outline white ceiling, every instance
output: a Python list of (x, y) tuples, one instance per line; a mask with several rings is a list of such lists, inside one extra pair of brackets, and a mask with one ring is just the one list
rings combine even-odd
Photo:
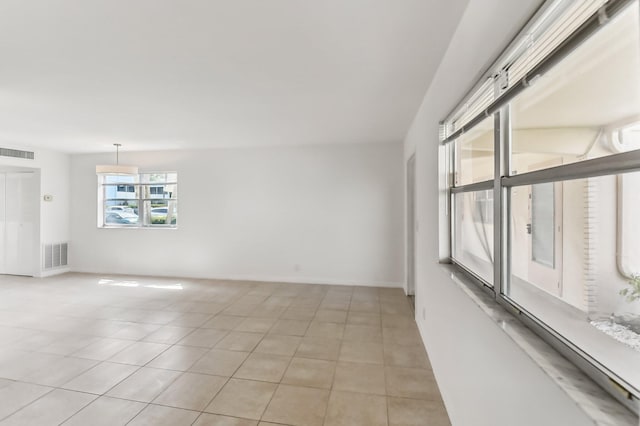
[(268, 0), (49, 0), (45, 1), (1, 0), (0, 5), (0, 144), (39, 147), (70, 152), (112, 151), (114, 142), (122, 143), (125, 150), (139, 150), (299, 144), (400, 142), (406, 133), (468, 0)]

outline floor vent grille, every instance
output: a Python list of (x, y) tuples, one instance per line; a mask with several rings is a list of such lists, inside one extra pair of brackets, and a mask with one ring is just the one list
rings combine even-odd
[(44, 244), (44, 269), (52, 269), (67, 266), (68, 264), (68, 243), (59, 243), (55, 244)]
[(35, 153), (31, 151), (27, 151), (5, 148), (0, 148), (0, 156), (9, 157), (19, 158), (24, 159), (28, 159), (33, 160), (35, 157)]

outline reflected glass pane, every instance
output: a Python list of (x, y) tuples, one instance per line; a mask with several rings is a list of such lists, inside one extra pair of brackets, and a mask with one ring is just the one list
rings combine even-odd
[(511, 103), (512, 137), (512, 173), (517, 174), (619, 153), (640, 148), (640, 33), (638, 4), (635, 3), (593, 36), (550, 71), (537, 80)]
[(455, 142), (456, 157), (455, 172), (455, 185), (459, 186), (482, 181), (493, 179), (494, 175), (494, 117), (489, 117), (460, 137)]
[(453, 255), (454, 259), (490, 284), (493, 284), (493, 191), (483, 191), (459, 193), (454, 195), (454, 228)]

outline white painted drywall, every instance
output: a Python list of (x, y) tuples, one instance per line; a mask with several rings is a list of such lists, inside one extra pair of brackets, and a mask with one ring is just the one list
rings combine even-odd
[(447, 247), (445, 240), (439, 240), (441, 216), (444, 223), (443, 199), (438, 188), (438, 121), (443, 119), (473, 84), (485, 67), (490, 64), (524, 23), (540, 1), (471, 0), (468, 5), (447, 52), (419, 110), (405, 141), (405, 159), (416, 151), (417, 165), (417, 265), (416, 304), (417, 320), (453, 425), (458, 426), (496, 426), (583, 425), (591, 423), (577, 407), (525, 353), (462, 292), (443, 272), (438, 260)]
[(114, 155), (81, 154), (72, 156), (72, 240), (71, 253), (74, 271), (299, 282), (401, 286), (403, 281), (403, 198), (402, 143), (350, 145), (220, 149), (189, 151), (121, 152), (121, 163), (135, 164), (143, 171), (166, 170), (177, 171), (179, 178), (178, 229), (100, 229), (96, 227), (97, 202), (95, 164), (113, 163)]
[[(34, 275), (39, 276), (45, 273), (42, 269), (42, 248), (44, 244), (68, 242), (70, 238), (69, 215), (70, 186), (69, 175), (69, 155), (67, 154), (20, 145), (15, 145), (3, 143), (2, 147), (6, 148), (35, 151), (35, 160), (29, 160), (6, 157), (0, 157), (0, 170), (32, 170), (39, 174), (39, 209), (40, 213), (37, 248), (38, 252), (35, 256), (37, 263), (34, 267)], [(45, 194), (52, 195), (54, 200), (48, 202), (42, 201)], [(66, 271), (65, 267), (52, 272), (59, 273)]]

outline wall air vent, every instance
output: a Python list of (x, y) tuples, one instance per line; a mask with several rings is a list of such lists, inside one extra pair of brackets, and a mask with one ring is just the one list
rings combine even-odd
[(33, 160), (35, 156), (34, 152), (30, 151), (17, 150), (13, 149), (4, 148), (0, 148), (0, 156), (17, 158)]
[(45, 244), (44, 247), (43, 264), (45, 270), (63, 267), (68, 265), (68, 243), (60, 243), (56, 244)]

